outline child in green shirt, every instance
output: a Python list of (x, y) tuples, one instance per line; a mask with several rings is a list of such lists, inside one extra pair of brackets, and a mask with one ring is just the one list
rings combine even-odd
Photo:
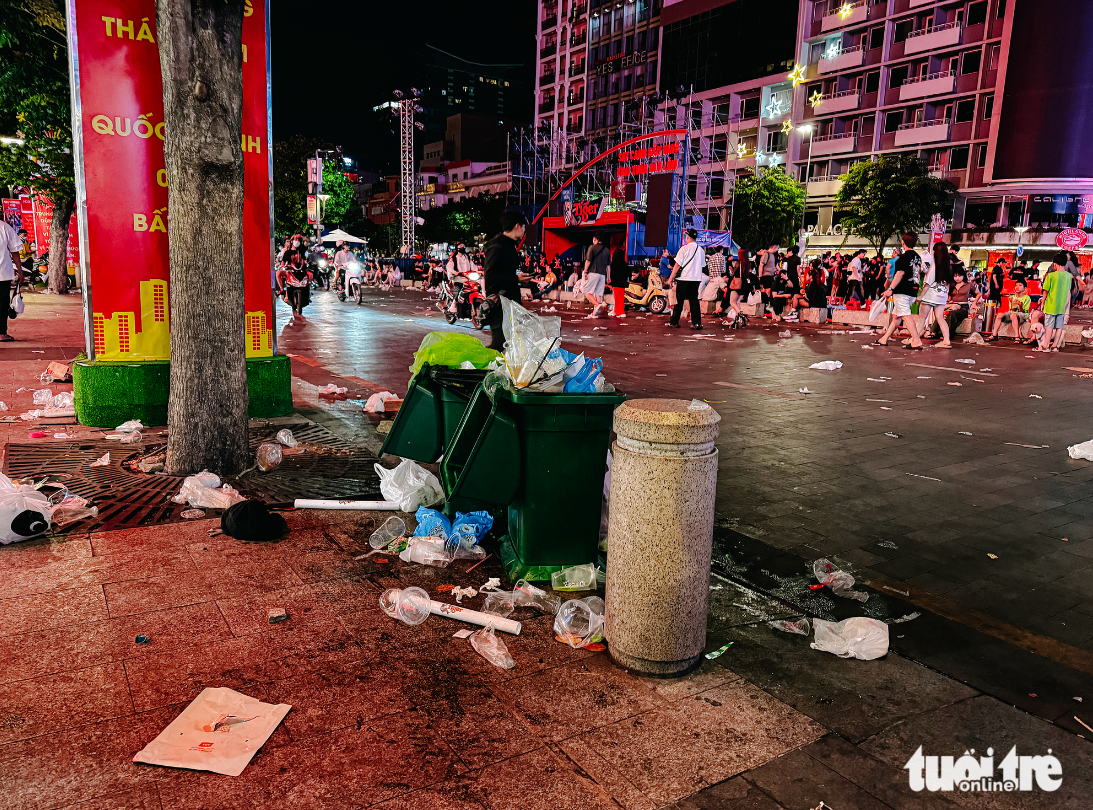
[(1072, 275), (1066, 270), (1067, 258), (1066, 253), (1060, 252), (1054, 257), (1051, 270), (1044, 278), (1042, 283), (1043, 293), (1042, 309), (1044, 313), (1044, 324), (1045, 330), (1039, 351), (1047, 352), (1059, 350), (1057, 345), (1062, 343), (1065, 320), (1071, 293)]

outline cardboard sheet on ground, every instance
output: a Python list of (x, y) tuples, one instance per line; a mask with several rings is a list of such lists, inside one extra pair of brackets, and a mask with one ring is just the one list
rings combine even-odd
[(229, 689), (221, 687), (204, 689), (159, 735), (134, 757), (134, 762), (207, 771), (232, 776), (239, 776), (292, 707), (286, 704), (268, 704)]

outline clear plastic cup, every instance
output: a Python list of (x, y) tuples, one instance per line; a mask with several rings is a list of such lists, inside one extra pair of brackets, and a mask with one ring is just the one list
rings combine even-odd
[(594, 590), (597, 586), (596, 569), (593, 564), (584, 564), (562, 569), (552, 573), (551, 577), (553, 590), (560, 591)]
[(383, 525), (372, 534), (369, 541), (370, 545), (373, 549), (379, 549), (384, 548), (394, 540), (406, 534), (406, 527), (404, 521), (398, 517), (390, 517)]
[(399, 596), (402, 589), (393, 588), (389, 588), (382, 593), (379, 600), (380, 606), (384, 613), (392, 618), (399, 618), (397, 611)]
[(418, 625), (425, 621), (430, 613), (431, 600), (427, 592), (418, 587), (410, 587), (402, 590), (399, 596), (397, 610), (398, 618), (408, 625)]

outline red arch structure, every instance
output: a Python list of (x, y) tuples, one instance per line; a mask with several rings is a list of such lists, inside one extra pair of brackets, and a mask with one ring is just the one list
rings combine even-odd
[(564, 183), (560, 186), (544, 205), (531, 224), (535, 225), (548, 209), (550, 204), (560, 193), (566, 187), (587, 170), (611, 154), (620, 150), (632, 144), (645, 140), (661, 137), (667, 137), (687, 134), (687, 129), (675, 129), (671, 130), (659, 131), (636, 137), (623, 142), (602, 153), (582, 166)]

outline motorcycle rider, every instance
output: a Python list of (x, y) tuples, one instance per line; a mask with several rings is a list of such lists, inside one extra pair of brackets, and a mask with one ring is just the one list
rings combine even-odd
[[(337, 284), (344, 287), (346, 297), (351, 297), (350, 284), (350, 278), (354, 275), (360, 277), (359, 263), (347, 244), (343, 242), (338, 242), (338, 250), (334, 258), (334, 264)], [(349, 269), (352, 264), (358, 264), (355, 274)]]
[(454, 292), (453, 301), (448, 309), (455, 314), (462, 296), (464, 286), (463, 281), (467, 274), (476, 271), (477, 267), (467, 254), (465, 243), (460, 242), (452, 252), (446, 267), (446, 273), (453, 287)]
[[(501, 232), (486, 244), (484, 263), (484, 292), (487, 297), (504, 296), (516, 302), (520, 301), (520, 282), (528, 280), (528, 274), (518, 271), (521, 265), (518, 247), (525, 235), (528, 222), (527, 218), (520, 210), (508, 209), (500, 216)], [(502, 328), (503, 308), (499, 305), (490, 309), (488, 323), (492, 335), (489, 347), (502, 352), (504, 344), (504, 336)]]

